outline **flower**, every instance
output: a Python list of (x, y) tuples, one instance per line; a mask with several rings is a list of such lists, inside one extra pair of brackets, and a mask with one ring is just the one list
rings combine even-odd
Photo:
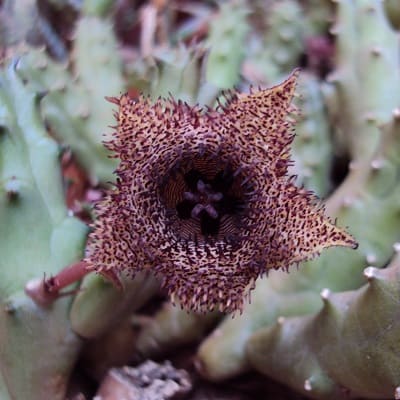
[(294, 179), (287, 176), (290, 147), (294, 134), (286, 115), (294, 108), (290, 105), (299, 71), (294, 71), (286, 81), (272, 88), (248, 94), (229, 92), (225, 104), (205, 111), (197, 106), (192, 107), (174, 99), (159, 100), (152, 104), (149, 98), (130, 99), (126, 94), (111, 100), (120, 107), (117, 115), (118, 125), (111, 141), (106, 144), (120, 160), (115, 186), (97, 206), (98, 217), (89, 238), (86, 260), (88, 267), (116, 281), (121, 271), (132, 275), (141, 270), (150, 270), (162, 278), (164, 286), (172, 298), (176, 298), (183, 307), (202, 312), (216, 307), (225, 312), (240, 310), (256, 279), (270, 269), (287, 268), (291, 264), (312, 258), (328, 246), (346, 246), (354, 248), (358, 245), (351, 236), (334, 225), (323, 213), (323, 208), (313, 194), (294, 185)]

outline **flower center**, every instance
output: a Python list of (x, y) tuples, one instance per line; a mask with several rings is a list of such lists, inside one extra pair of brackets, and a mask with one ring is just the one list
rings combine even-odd
[(252, 190), (253, 185), (249, 175), (244, 173), (243, 168), (235, 168), (237, 162), (211, 156), (207, 155), (182, 157), (172, 165), (160, 184), (161, 198), (166, 210), (166, 224), (179, 241), (183, 241), (187, 243), (214, 242), (232, 244), (237, 242), (248, 222), (249, 200), (248, 192)]
[(221, 218), (226, 215), (231, 215), (240, 210), (240, 199), (231, 193), (232, 184), (234, 180), (233, 174), (227, 169), (219, 172), (211, 179), (209, 179), (196, 169), (192, 169), (183, 175), (187, 190), (183, 191), (183, 200), (177, 203), (176, 208), (178, 216), (181, 220), (193, 219), (200, 222), (200, 226), (201, 234), (205, 236), (216, 235), (219, 231), (221, 223)]
[[(184, 192), (185, 201), (189, 202), (189, 206), (190, 208), (190, 203), (194, 205), (191, 211), (191, 218), (198, 218), (205, 213), (211, 218), (214, 219), (218, 218), (218, 202), (222, 200), (223, 196), (222, 192), (215, 192), (210, 184), (206, 184), (200, 179), (199, 179), (196, 186), (197, 191), (191, 192)], [(182, 203), (179, 203), (177, 207), (179, 213), (179, 206)]]

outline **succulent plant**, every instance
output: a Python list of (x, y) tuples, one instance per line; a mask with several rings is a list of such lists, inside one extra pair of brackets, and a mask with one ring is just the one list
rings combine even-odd
[[(49, 307), (41, 307), (23, 292), (27, 280), (42, 276), (44, 271), (49, 274), (54, 274), (62, 267), (81, 258), (88, 228), (83, 223), (69, 215), (64, 204), (58, 145), (48, 135), (40, 115), (38, 94), (28, 89), (15, 71), (15, 62), (8, 67), (0, 72), (0, 218), (2, 222), (0, 228), (0, 244), (2, 256), (0, 263), (0, 362), (2, 399), (64, 399), (69, 376), (81, 348), (81, 340), (72, 332), (68, 317), (71, 299), (66, 297)], [(34, 234), (27, 231), (27, 227), (34, 227)]]
[[(359, 0), (354, 2), (346, 1), (338, 1), (336, 5), (336, 22), (330, 31), (336, 36), (336, 68), (327, 80), (334, 86), (334, 90), (328, 91), (327, 102), (332, 115), (338, 144), (342, 146), (342, 151), (347, 152), (354, 163), (362, 162), (370, 159), (380, 140), (380, 130), (376, 127), (388, 122), (392, 115), (392, 110), (398, 106), (398, 93), (393, 88), (399, 87), (399, 54), (398, 35), (389, 25), (381, 2), (370, 0)], [(380, 75), (386, 79), (377, 79)]]
[(168, 353), (180, 346), (199, 342), (205, 335), (216, 323), (223, 316), (217, 311), (201, 314), (185, 310), (167, 301), (153, 318), (149, 319), (144, 322), (137, 317), (138, 322), (141, 329), (135, 345), (136, 352), (142, 357), (154, 358)]
[(249, 29), (247, 20), (248, 10), (247, 3), (243, 0), (231, 0), (228, 2), (221, 3), (219, 15), (212, 21), (207, 41), (207, 45), (210, 47), (206, 69), (206, 80), (219, 88), (227, 89), (232, 87), (238, 83), (241, 65), (245, 52), (245, 41), (246, 35)]
[[(103, 146), (102, 142), (106, 137), (106, 129), (113, 121), (112, 106), (103, 99), (107, 95), (117, 95), (123, 91), (122, 67), (110, 21), (88, 16), (84, 16), (79, 19), (76, 27), (72, 63), (59, 63), (51, 60), (43, 49), (29, 49), (27, 53), (22, 56), (19, 66), (20, 73), (28, 82), (34, 90), (49, 93), (42, 101), (43, 114), (57, 138), (65, 145), (71, 148), (78, 161), (85, 169), (94, 183), (100, 181), (105, 183), (113, 180), (113, 171), (116, 165), (115, 161)], [(95, 70), (96, 79), (92, 79)]]
[(302, 185), (316, 193), (319, 197), (323, 198), (327, 195), (331, 188), (331, 181), (330, 177), (332, 168), (333, 150), (331, 135), (331, 129), (327, 110), (324, 104), (322, 86), (320, 80), (311, 73), (305, 71), (301, 73), (297, 90), (298, 98), (294, 98), (294, 102), (299, 111), (298, 115), (293, 116), (296, 120), (296, 135), (293, 142), (291, 157), (295, 163), (289, 168), (289, 175), (297, 175), (296, 184)]
[(245, 63), (248, 69), (255, 70), (251, 75), (255, 75), (258, 81), (270, 84), (275, 84), (297, 66), (301, 54), (304, 50), (304, 25), (303, 23), (304, 17), (302, 8), (297, 1), (289, 0), (271, 2), (265, 14), (265, 27), (261, 35), (258, 31), (253, 32), (249, 46), (246, 47), (247, 55)]
[(200, 89), (202, 58), (204, 52), (201, 47), (188, 47), (182, 44), (177, 47), (164, 46), (156, 47), (150, 57), (144, 58), (135, 58), (125, 65), (125, 69), (128, 76), (128, 84), (140, 91), (144, 95), (149, 95), (154, 101), (159, 97), (167, 97), (171, 94), (190, 104), (196, 104), (199, 100), (198, 98)]
[[(2, 46), (2, 51), (6, 54), (11, 51), (11, 56), (15, 55), (15, 50), (21, 48), (27, 43), (46, 46), (54, 58), (60, 61), (65, 61), (68, 57), (67, 49), (63, 39), (59, 36), (51, 22), (45, 16), (46, 12), (48, 14), (54, 11), (50, 3), (44, 3), (40, 4), (35, 0), (25, 0), (15, 1), (5, 0), (0, 6), (0, 43)], [(65, 15), (72, 10), (67, 9)]]
[(327, 288), (321, 292), (323, 307), (318, 313), (310, 316), (287, 318), (280, 317), (275, 325), (259, 331), (252, 336), (247, 345), (247, 353), (251, 365), (261, 372), (270, 376), (279, 381), (284, 378), (284, 382), (310, 398), (319, 399), (338, 399), (362, 398), (367, 399), (398, 398), (400, 393), (399, 381), (400, 357), (397, 347), (400, 336), (398, 309), (400, 282), (400, 260), (398, 255), (387, 268), (382, 270), (372, 267), (365, 268), (364, 274), (369, 283), (358, 290), (332, 294)]
[[(328, 286), (321, 289), (322, 307), (318, 313), (306, 317), (286, 318), (279, 318), (276, 324), (254, 334), (248, 343), (248, 357), (252, 366), (264, 373), (277, 379), (279, 374), (286, 377), (286, 383), (313, 398), (322, 399), (357, 398), (375, 398), (398, 397), (400, 376), (398, 372), (400, 359), (395, 345), (400, 337), (397, 306), (399, 299), (399, 258), (397, 254), (389, 266), (381, 271), (374, 267), (368, 266), (363, 272), (368, 281), (367, 285), (355, 291), (332, 293)], [(398, 253), (400, 236), (398, 199), (400, 187), (395, 175), (400, 165), (399, 149), (400, 117), (399, 109), (394, 109), (391, 121), (381, 128), (381, 136), (380, 145), (371, 160), (369, 174), (365, 179), (364, 186), (356, 189), (357, 197), (353, 197), (348, 212), (353, 208), (359, 209), (354, 214), (361, 214), (365, 209), (364, 219), (368, 226), (368, 232), (363, 239), (361, 233), (357, 237), (360, 241), (360, 248), (368, 248), (367, 235), (371, 244), (376, 231), (385, 238), (379, 246), (381, 256), (371, 253), (366, 257), (367, 265), (383, 266), (394, 251)], [(279, 332), (281, 328), (285, 331), (288, 327), (291, 334), (281, 336)], [(374, 218), (368, 215), (372, 209), (379, 210)]]
[[(395, 256), (387, 268), (380, 270), (400, 248), (399, 182), (400, 82), (397, 3), (390, 0), (284, 1), (257, 2), (259, 15), (252, 15), (253, 3), (239, 0), (224, 1), (209, 26), (208, 38), (194, 35), (201, 43), (176, 47), (154, 45), (152, 51), (124, 66), (121, 55), (141, 53), (124, 47), (119, 53), (113, 27), (119, 16), (110, 13), (112, 1), (73, 3), (78, 17), (74, 36), (67, 47), (33, 1), (0, 3), (0, 42), (8, 46), (5, 55), (20, 51), (16, 45), (42, 34), (52, 55), (69, 62), (56, 62), (43, 50), (23, 45), (28, 52), (8, 69), (0, 71), (0, 216), (0, 398), (64, 399), (69, 375), (82, 348), (82, 339), (98, 338), (97, 347), (122, 320), (129, 331), (128, 317), (159, 291), (158, 276), (173, 299), (146, 321), (136, 343), (136, 351), (145, 357), (158, 357), (172, 347), (199, 341), (212, 330), (199, 348), (194, 364), (204, 377), (218, 382), (252, 368), (289, 386), (309, 398), (328, 399), (400, 397), (400, 358), (398, 350), (399, 255)], [(73, 263), (82, 257), (87, 228), (65, 210), (58, 158), (59, 148), (47, 131), (70, 149), (95, 182), (117, 181), (98, 205), (84, 261)], [(298, 64), (301, 55), (309, 55), (308, 37), (316, 35), (337, 51), (335, 61), (330, 58), (327, 67), (335, 67), (323, 86), (319, 77), (326, 75), (308, 62), (309, 70), (302, 72), (295, 104), (302, 110), (299, 116), (291, 105), (297, 72), (273, 88), (249, 93), (227, 92), (212, 109), (220, 89), (238, 85), (243, 89), (255, 76), (256, 84), (276, 83)], [(326, 201), (326, 215), (310, 190), (324, 197), (333, 189), (330, 175), (334, 151), (349, 158), (348, 174)], [(74, 299), (48, 289), (50, 282), (67, 284), (87, 273), (86, 267), (101, 273), (87, 275), (78, 286), (71, 286)], [(334, 245), (354, 246), (357, 239), (358, 250), (332, 248), (293, 269), (289, 267)], [(118, 125), (113, 135), (102, 137), (117, 105)], [(73, 4), (70, 0), (50, 0), (51, 7), (61, 10)], [(325, 33), (336, 8), (332, 42)], [(47, 288), (50, 301), (42, 303), (37, 289)], [(157, 17), (169, 19), (167, 6), (158, 6)], [(103, 374), (110, 360), (105, 357), (96, 374)], [(144, 92), (133, 100), (121, 93), (129, 88), (130, 93)], [(35, 226), (36, 234), (27, 238), (26, 226)], [(261, 40), (259, 24), (265, 21), (265, 35)], [(293, 138), (292, 119), (296, 121), (297, 138)], [(33, 281), (45, 272), (53, 277)], [(315, 239), (324, 228), (331, 233)], [(221, 312), (242, 311), (225, 317)], [(350, 235), (335, 226), (347, 226)], [(210, 55), (203, 57), (206, 44)], [(326, 106), (322, 104), (321, 85)]]
[(104, 334), (116, 324), (122, 320), (144, 304), (158, 291), (159, 285), (157, 281), (153, 277), (145, 273), (136, 275), (135, 279), (125, 279), (121, 276), (121, 282), (123, 282), (123, 290), (117, 288), (109, 282), (105, 280), (100, 276), (92, 274), (84, 278), (81, 285), (83, 290), (77, 294), (72, 304), (70, 311), (70, 319), (72, 328), (80, 337), (89, 338), (96, 338)]
[(334, 17), (334, 2), (330, 0), (307, 0), (302, 3), (304, 14), (303, 26), (304, 24), (304, 33), (306, 37), (322, 35), (326, 34)]
[[(391, 124), (398, 117), (399, 91), (389, 89), (398, 87), (399, 72), (397, 64), (398, 44), (394, 43), (393, 33), (387, 30), (387, 24), (382, 15), (382, 4), (377, 1), (359, 1), (355, 2), (340, 1), (338, 19), (338, 52), (343, 55), (344, 48), (349, 47), (348, 57), (354, 57), (354, 53), (365, 54), (363, 69), (364, 78), (355, 80), (358, 74), (335, 75), (343, 78), (354, 79), (347, 85), (343, 82), (338, 85), (343, 101), (338, 102), (342, 126), (351, 134), (348, 147), (354, 159), (347, 177), (327, 201), (328, 214), (337, 217), (338, 223), (349, 227), (360, 245), (357, 251), (351, 252), (341, 249), (328, 250), (319, 259), (300, 265), (298, 271), (292, 270), (289, 275), (276, 271), (270, 273), (268, 279), (260, 281), (253, 293), (252, 304), (246, 306), (240, 319), (225, 319), (200, 346), (197, 364), (204, 375), (211, 379), (216, 380), (232, 377), (250, 367), (245, 351), (246, 342), (259, 328), (273, 325), (279, 317), (310, 314), (319, 310), (324, 305), (318, 293), (326, 287), (332, 292), (356, 289), (362, 284), (362, 270), (369, 265), (384, 266), (393, 253), (393, 244), (399, 240), (399, 215), (396, 201), (397, 195), (395, 172), (398, 167), (398, 159), (394, 155), (388, 158), (378, 150), (384, 146), (386, 140), (382, 134), (381, 123)], [(375, 45), (382, 48), (382, 56), (372, 56), (373, 47), (369, 44), (364, 49), (367, 32), (360, 41), (344, 33), (350, 31), (362, 21), (366, 30), (367, 20), (380, 26)], [(338, 71), (343, 73), (353, 68), (354, 63), (344, 57), (339, 59)], [(384, 77), (380, 88), (377, 76)], [(355, 65), (361, 67), (361, 61), (359, 56)], [(378, 68), (387, 72), (376, 73)], [(293, 372), (289, 368), (286, 377)], [(391, 148), (397, 148), (392, 141)]]
[[(336, 196), (330, 198), (335, 204), (328, 202), (328, 206), (335, 206), (339, 224), (352, 226), (352, 232), (360, 244), (359, 249), (353, 253), (343, 250), (335, 249), (327, 251), (319, 259), (299, 266), (299, 270), (292, 270), (287, 276), (282, 272), (275, 271), (270, 273), (268, 278), (260, 281), (253, 292), (252, 303), (246, 306), (241, 317), (233, 319), (227, 317), (217, 328), (200, 346), (197, 365), (202, 373), (210, 379), (217, 380), (232, 377), (250, 367), (245, 352), (245, 345), (250, 336), (260, 328), (275, 323), (278, 317), (308, 314), (317, 311), (323, 305), (318, 293), (324, 288), (329, 288), (332, 292), (360, 287), (361, 282), (361, 271), (370, 264), (381, 266), (386, 263), (393, 251), (392, 245), (399, 240), (399, 215), (395, 200), (398, 195), (395, 188), (388, 190), (393, 183), (395, 166), (384, 163), (379, 173), (375, 168), (370, 168), (370, 175), (366, 182), (356, 184), (353, 175), (347, 183), (346, 193), (342, 190), (341, 204), (337, 209)], [(387, 185), (379, 184), (386, 179)], [(375, 232), (379, 232), (379, 237), (375, 236)]]

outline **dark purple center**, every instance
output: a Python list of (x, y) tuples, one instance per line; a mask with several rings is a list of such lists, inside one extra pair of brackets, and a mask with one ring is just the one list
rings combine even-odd
[(221, 218), (225, 215), (231, 215), (240, 210), (240, 200), (235, 196), (231, 192), (234, 176), (230, 170), (219, 171), (213, 179), (207, 179), (203, 174), (193, 168), (183, 176), (187, 187), (183, 194), (183, 200), (176, 205), (176, 208), (179, 218), (184, 220), (190, 218), (200, 221), (201, 233), (205, 236), (215, 235), (218, 234), (221, 222)]

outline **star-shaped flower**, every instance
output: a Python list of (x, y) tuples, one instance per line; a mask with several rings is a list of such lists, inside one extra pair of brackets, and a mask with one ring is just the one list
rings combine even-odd
[(197, 106), (193, 107), (173, 99), (159, 100), (152, 104), (148, 98), (131, 99), (126, 94), (111, 100), (119, 106), (117, 128), (113, 138), (107, 145), (120, 160), (115, 186), (97, 206), (98, 217), (89, 238), (86, 260), (88, 267), (116, 281), (122, 270), (132, 275), (141, 270), (150, 270), (163, 279), (163, 283), (170, 295), (186, 308), (198, 311), (206, 311), (218, 306), (221, 311), (229, 312), (242, 308), (243, 302), (258, 277), (270, 269), (287, 268), (291, 264), (312, 258), (329, 246), (346, 246), (354, 248), (358, 245), (351, 236), (334, 225), (323, 213), (323, 208), (311, 192), (296, 187), (286, 172), (290, 163), (290, 146), (294, 136), (291, 124), (287, 119), (298, 73), (296, 70), (285, 82), (272, 88), (248, 94), (230, 92), (225, 104), (205, 111)]

